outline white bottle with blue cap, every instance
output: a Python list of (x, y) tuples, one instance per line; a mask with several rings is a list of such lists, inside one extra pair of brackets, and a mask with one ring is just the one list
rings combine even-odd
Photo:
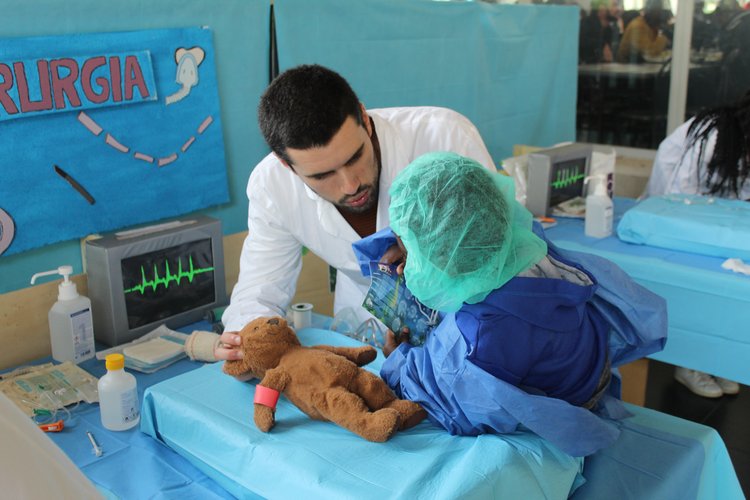
[(53, 359), (60, 362), (71, 361), (77, 364), (95, 356), (95, 343), (90, 299), (77, 293), (76, 284), (68, 279), (72, 272), (72, 266), (65, 265), (59, 267), (55, 270), (33, 274), (30, 284), (34, 284), (38, 277), (50, 275), (62, 275), (63, 279), (58, 288), (58, 300), (51, 308), (48, 315), (50, 332), (50, 337)]

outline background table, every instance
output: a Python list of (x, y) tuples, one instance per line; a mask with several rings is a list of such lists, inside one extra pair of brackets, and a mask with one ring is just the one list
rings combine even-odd
[(747, 364), (750, 359), (750, 276), (740, 275), (720, 267), (725, 259), (623, 242), (616, 235), (616, 226), (623, 213), (636, 203), (633, 199), (615, 198), (615, 234), (607, 238), (597, 239), (585, 236), (582, 219), (559, 218), (556, 226), (546, 230), (547, 237), (562, 249), (593, 253), (614, 262), (641, 284), (667, 300), (669, 320), (669, 336), (664, 350), (649, 357), (661, 361), (702, 371), (750, 385), (750, 371)]

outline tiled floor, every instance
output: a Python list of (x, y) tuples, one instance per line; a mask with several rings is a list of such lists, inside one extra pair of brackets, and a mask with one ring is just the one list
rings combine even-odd
[(710, 426), (717, 430), (725, 442), (746, 497), (750, 497), (750, 387), (742, 386), (739, 394), (735, 396), (725, 396), (715, 399), (708, 399), (695, 395), (673, 378), (674, 366), (652, 360), (649, 363), (649, 371), (645, 406), (669, 414)]

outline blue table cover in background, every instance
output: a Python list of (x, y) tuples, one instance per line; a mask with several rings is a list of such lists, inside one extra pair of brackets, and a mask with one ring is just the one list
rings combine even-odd
[(648, 245), (704, 255), (727, 258), (750, 259), (750, 203), (742, 200), (732, 200), (700, 195), (671, 194), (651, 197), (639, 202), (624, 214), (617, 228), (617, 236), (625, 242)]
[(467, 116), (478, 128), (496, 162), (511, 155), (514, 143), (548, 146), (575, 138), (579, 8), (571, 6), (498, 5), (481, 2), (437, 2), (429, 0), (330, 0), (322, 1), (296, 0), (276, 0), (274, 4), (280, 71), (301, 64), (319, 63), (338, 71), (346, 78), (368, 108), (429, 105), (450, 107)]
[[(665, 349), (648, 357), (669, 363), (703, 371), (750, 385), (750, 371), (746, 368), (750, 355), (750, 337), (746, 326), (750, 323), (750, 276), (734, 273), (721, 267), (724, 258), (642, 245), (625, 243), (615, 236), (599, 239), (584, 236), (583, 220), (558, 218), (558, 225), (546, 230), (547, 237), (561, 248), (595, 254), (613, 261), (638, 282), (667, 300), (669, 332)], [(615, 229), (625, 211), (635, 204), (633, 199), (615, 198)]]
[[(580, 461), (561, 453), (531, 433), (454, 437), (426, 421), (384, 443), (371, 443), (331, 423), (311, 420), (282, 397), (279, 401), (276, 426), (268, 433), (261, 433), (252, 422), (254, 382), (239, 382), (222, 373), (218, 363), (169, 379), (150, 388), (145, 394), (141, 430), (161, 440), (238, 498), (254, 498), (257, 494), (270, 498), (423, 498), (427, 499), (452, 498), (565, 498), (575, 486), (574, 499), (628, 498), (698, 499), (742, 499), (742, 492), (724, 444), (715, 429), (643, 408), (626, 405), (635, 416), (621, 422), (621, 438), (612, 446), (586, 458), (583, 473), (587, 480), (581, 487), (578, 474)], [(298, 332), (303, 344), (362, 345), (358, 342), (326, 330), (305, 329)], [(381, 355), (367, 367), (377, 371), (384, 360)]]

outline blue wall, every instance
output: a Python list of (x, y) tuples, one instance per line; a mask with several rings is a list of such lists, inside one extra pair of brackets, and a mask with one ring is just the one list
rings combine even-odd
[[(368, 107), (419, 105), (440, 105), (455, 108), (476, 123), (497, 163), (511, 154), (513, 144), (547, 145), (574, 139), (578, 26), (578, 9), (573, 7), (486, 4), (481, 2), (436, 2), (420, 0), (275, 0), (280, 69), (303, 63), (321, 63), (342, 72)], [(197, 26), (206, 25), (213, 30), (231, 203), (202, 212), (221, 219), (226, 235), (246, 230), (245, 184), (251, 168), (268, 152), (256, 124), (257, 101), (268, 81), (269, 0), (24, 0), (2, 8), (0, 31), (4, 37), (47, 35)], [(0, 258), (0, 293), (27, 287), (31, 274), (71, 263), (76, 274), (82, 272), (80, 245), (77, 240)]]
[(428, 0), (380, 0), (376, 1), (326, 0), (276, 0), (275, 6), (280, 70), (304, 63), (316, 62), (335, 69), (344, 75), (367, 107), (438, 105), (455, 109), (470, 118), (478, 128), (496, 162), (512, 155), (513, 144), (546, 146), (575, 139), (575, 113), (577, 78), (579, 8), (568, 6), (502, 5), (479, 2), (436, 2)]

